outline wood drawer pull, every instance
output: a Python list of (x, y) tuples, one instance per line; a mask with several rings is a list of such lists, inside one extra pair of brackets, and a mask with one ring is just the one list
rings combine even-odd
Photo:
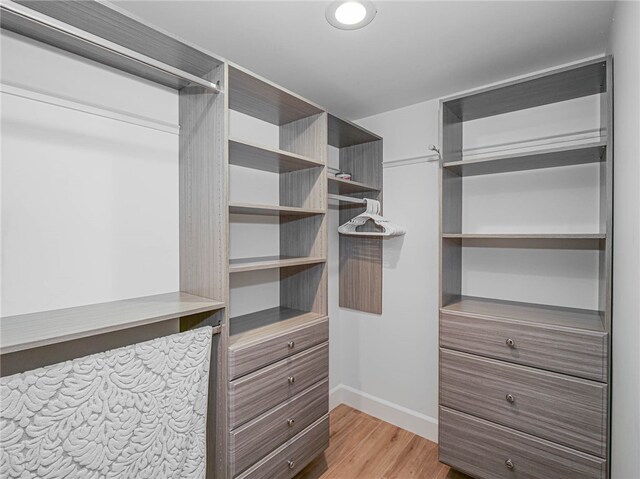
[(289, 469), (293, 469), (295, 466), (295, 461), (290, 460), (289, 459), (288, 464)]
[(505, 464), (506, 468), (510, 470), (514, 470), (514, 466), (515, 467), (511, 459), (507, 459), (505, 462)]
[(295, 422), (296, 421), (292, 418), (287, 420), (287, 424), (289, 427), (293, 427), (293, 426)]
[(513, 339), (509, 338), (506, 340), (506, 344), (511, 348), (515, 348), (515, 341)]
[(287, 346), (289, 347), (287, 348), (293, 349), (295, 346), (295, 342), (293, 341), (288, 341)]
[(514, 403), (515, 399), (513, 395), (511, 394), (507, 394), (505, 398), (506, 398), (507, 402), (512, 403)]
[(294, 376), (290, 376), (289, 378), (288, 376), (288, 380), (289, 384), (294, 384), (295, 382), (295, 378)]

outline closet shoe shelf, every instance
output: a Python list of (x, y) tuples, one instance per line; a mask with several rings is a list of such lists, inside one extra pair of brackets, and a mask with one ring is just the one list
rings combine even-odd
[(0, 319), (2, 333), (0, 341), (0, 352), (4, 354), (125, 329), (210, 311), (214, 311), (225, 307), (225, 303), (181, 292), (163, 294), (69, 308), (5, 317)]
[(326, 210), (284, 206), (262, 205), (238, 203), (229, 203), (229, 213), (232, 214), (255, 215), (274, 216), (307, 216), (321, 214), (325, 214)]
[(236, 259), (231, 259), (229, 263), (229, 273), (236, 273), (279, 268), (302, 265), (309, 265), (327, 262), (325, 258), (301, 257), (282, 256), (270, 256), (266, 257), (260, 257)]
[(253, 143), (237, 139), (229, 139), (229, 163), (232, 165), (250, 168), (275, 173), (282, 173), (325, 166), (321, 162), (308, 157), (283, 150)]

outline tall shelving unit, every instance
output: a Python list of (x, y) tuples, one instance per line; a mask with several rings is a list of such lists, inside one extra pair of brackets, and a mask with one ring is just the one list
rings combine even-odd
[(279, 127), (279, 148), (228, 137), (228, 165), (264, 171), (278, 176), (278, 204), (229, 202), (230, 221), (245, 215), (277, 217), (279, 225), (279, 254), (274, 256), (235, 258), (229, 260), (229, 275), (251, 275), (264, 270), (277, 270), (279, 277), (279, 306), (230, 318), (229, 338), (228, 393), (228, 477), (292, 477), (328, 446), (328, 337), (326, 260), (327, 256), (327, 186), (326, 160), (327, 114), (322, 108), (236, 65), (228, 64), (229, 109)]
[[(598, 59), (444, 100), (440, 104), (442, 161), (441, 166), (440, 331), (440, 461), (478, 478), (524, 476), (534, 478), (568, 477), (607, 478), (609, 467), (609, 409), (611, 348), (612, 206), (613, 131), (612, 114), (612, 57)], [(599, 164), (599, 228), (595, 231), (488, 234), (463, 231), (463, 193), (467, 179), (474, 177), (564, 167), (569, 168), (590, 163)], [(468, 296), (464, 289), (465, 249), (478, 246), (515, 249), (540, 248), (557, 251), (576, 249), (594, 251), (598, 258), (598, 309), (587, 309)], [(496, 156), (479, 160), (464, 160), (463, 155), (463, 130), (465, 122), (583, 97), (600, 95), (601, 131), (607, 133), (598, 141), (571, 146), (554, 147), (521, 154)]]
[[(353, 123), (330, 114), (328, 120), (328, 145), (339, 149), (339, 169), (353, 175), (349, 181), (331, 176), (327, 179), (329, 193), (356, 198), (367, 198), (377, 200), (382, 204), (383, 175), (382, 167), (383, 141), (381, 137)], [(381, 238), (348, 236), (340, 235), (339, 242), (339, 303), (341, 307), (378, 314), (382, 314), (382, 259), (383, 251)], [(364, 211), (364, 206), (352, 203), (340, 202), (339, 222), (343, 224)]]

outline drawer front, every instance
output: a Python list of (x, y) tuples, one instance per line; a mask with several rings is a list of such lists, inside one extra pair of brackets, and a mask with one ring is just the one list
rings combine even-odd
[(607, 436), (607, 385), (600, 383), (447, 350), (442, 349), (440, 355), (440, 400), (442, 405), (461, 411), (602, 457), (606, 457)]
[(328, 413), (328, 380), (323, 380), (300, 394), (232, 432), (230, 438), (230, 450), (231, 472), (232, 478), (246, 469)]
[[(565, 329), (526, 324), (517, 321), (488, 319), (440, 313), (440, 347), (453, 349), (586, 378), (606, 382), (608, 374), (607, 345), (607, 334), (589, 331)], [(513, 345), (509, 346), (506, 340), (513, 340)]]
[(241, 479), (288, 479), (292, 478), (317, 456), (329, 446), (329, 417), (325, 416), (279, 448), (240, 476)]
[(328, 342), (312, 348), (229, 383), (229, 412), (230, 428), (234, 429), (281, 403), (292, 398), (307, 388), (328, 376)]
[(230, 378), (234, 379), (309, 348), (320, 343), (328, 341), (329, 329), (328, 318), (323, 318), (308, 325), (277, 335), (256, 343), (237, 348), (231, 347), (229, 354), (229, 362)]
[(461, 413), (441, 407), (439, 421), (439, 460), (454, 468), (471, 475), (485, 479), (607, 479), (607, 465), (605, 460), (519, 432)]

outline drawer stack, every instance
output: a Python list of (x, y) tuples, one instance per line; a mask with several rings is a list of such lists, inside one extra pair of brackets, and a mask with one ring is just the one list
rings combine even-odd
[[(600, 317), (590, 322), (579, 316), (589, 313), (579, 310), (526, 306), (519, 306), (512, 303), (465, 298), (440, 310), (440, 460), (478, 478), (568, 478), (601, 479), (607, 476), (608, 423), (608, 334), (602, 330)], [(543, 323), (559, 312), (564, 313), (564, 326)], [(580, 321), (580, 328), (568, 326), (573, 321)], [(472, 310), (487, 307), (482, 315)]]
[[(237, 331), (231, 337), (229, 352), (229, 473), (230, 477), (252, 478), (289, 478), (294, 476), (328, 446), (329, 435), (328, 410), (328, 318), (312, 313), (303, 313), (281, 321), (267, 321), (265, 326), (247, 331)], [(253, 318), (238, 318), (237, 324), (250, 323)]]

